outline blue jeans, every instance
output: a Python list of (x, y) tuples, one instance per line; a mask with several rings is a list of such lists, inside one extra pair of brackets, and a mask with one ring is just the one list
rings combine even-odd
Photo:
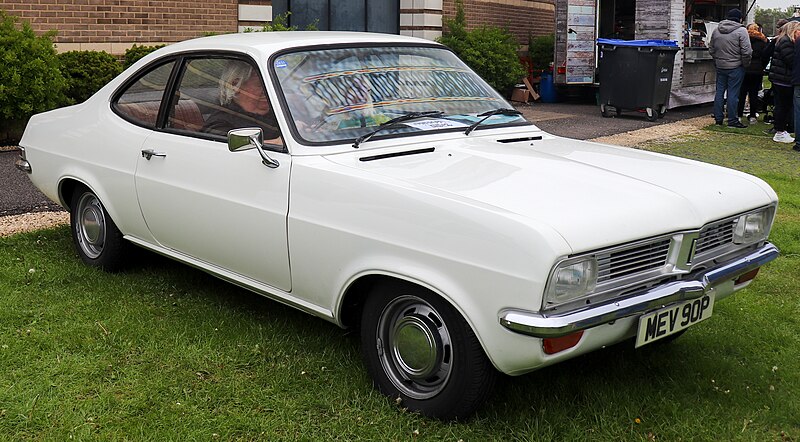
[(716, 122), (723, 122), (723, 106), (725, 93), (727, 90), (727, 107), (728, 121), (729, 125), (739, 122), (738, 115), (738, 105), (740, 90), (745, 72), (744, 67), (739, 67), (732, 69), (716, 69), (716, 91), (714, 103), (714, 116)]

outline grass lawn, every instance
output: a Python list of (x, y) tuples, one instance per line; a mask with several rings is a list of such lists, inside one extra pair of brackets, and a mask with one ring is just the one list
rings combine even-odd
[(472, 420), (460, 423), (441, 423), (406, 412), (373, 390), (361, 363), (357, 335), (225, 283), (190, 268), (150, 254), (124, 274), (107, 274), (80, 264), (65, 227), (0, 239), (0, 440), (329, 440), (491, 440), (800, 441), (800, 154), (776, 143), (755, 127), (743, 134), (724, 128), (710, 128), (700, 136), (647, 145), (642, 148), (729, 166), (763, 177), (782, 198), (772, 238), (784, 255), (766, 267), (749, 288), (715, 305), (713, 318), (697, 325), (673, 344), (634, 350), (632, 344), (619, 345), (521, 377), (503, 379), (491, 401)]

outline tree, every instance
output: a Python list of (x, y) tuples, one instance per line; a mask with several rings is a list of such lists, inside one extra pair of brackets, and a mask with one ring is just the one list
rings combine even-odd
[(792, 17), (792, 16), (795, 11), (795, 7), (782, 8), (766, 8), (766, 9), (756, 6), (755, 15), (755, 22), (759, 24), (763, 27), (763, 33), (768, 36), (772, 36), (776, 34), (776, 24), (778, 20)]

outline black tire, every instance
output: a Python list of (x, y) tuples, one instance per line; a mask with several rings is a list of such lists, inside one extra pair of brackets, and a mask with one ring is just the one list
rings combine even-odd
[(73, 242), (82, 261), (88, 265), (101, 268), (106, 271), (118, 271), (123, 268), (126, 252), (130, 246), (106, 211), (99, 199), (93, 192), (84, 187), (79, 187), (72, 196), (70, 215), (70, 220)]
[(605, 118), (610, 118), (611, 116), (611, 114), (608, 105), (602, 104), (600, 105), (601, 115)]
[(651, 108), (646, 108), (646, 116), (648, 121), (653, 122), (657, 121), (659, 117), (658, 113), (655, 109)]
[[(429, 417), (446, 420), (465, 419), (474, 413), (490, 396), (498, 375), (468, 324), (450, 304), (426, 290), (407, 283), (388, 283), (376, 287), (365, 302), (361, 323), (362, 354), (368, 371), (377, 389), (382, 393), (400, 402), (401, 406)], [(408, 344), (423, 344), (413, 348)]]

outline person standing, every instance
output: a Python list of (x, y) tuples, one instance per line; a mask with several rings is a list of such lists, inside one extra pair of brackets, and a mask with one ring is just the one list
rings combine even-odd
[[(792, 74), (793, 94), (793, 103), (794, 125), (796, 132), (800, 126), (800, 27), (796, 27), (792, 34), (794, 42), (794, 53)], [(795, 132), (795, 143), (793, 147), (793, 150), (800, 152), (800, 136), (799, 138)]]
[(774, 100), (774, 111), (775, 119), (774, 124), (775, 134), (772, 141), (784, 143), (792, 143), (796, 140), (789, 134), (787, 130), (793, 107), (793, 82), (792, 77), (795, 51), (793, 37), (795, 31), (800, 26), (800, 22), (790, 21), (781, 28), (781, 36), (777, 38), (770, 68), (769, 79), (772, 85)]
[(760, 102), (758, 94), (762, 87), (764, 72), (764, 65), (762, 62), (763, 53), (767, 46), (768, 40), (761, 31), (760, 25), (752, 23), (747, 26), (747, 30), (752, 50), (751, 62), (745, 68), (745, 74), (739, 97), (738, 110), (737, 116), (742, 117), (744, 112), (745, 98), (749, 96), (749, 123), (753, 124), (757, 122), (758, 111), (760, 107)]
[(727, 91), (727, 100), (728, 127), (737, 128), (746, 128), (738, 119), (738, 104), (741, 85), (744, 78), (745, 66), (749, 65), (752, 57), (752, 50), (748, 34), (741, 22), (742, 14), (739, 9), (731, 9), (727, 15), (727, 19), (720, 22), (717, 28), (713, 31), (709, 47), (709, 51), (715, 63), (716, 71), (716, 91), (714, 103), (714, 115), (716, 124), (723, 125), (723, 105)]

